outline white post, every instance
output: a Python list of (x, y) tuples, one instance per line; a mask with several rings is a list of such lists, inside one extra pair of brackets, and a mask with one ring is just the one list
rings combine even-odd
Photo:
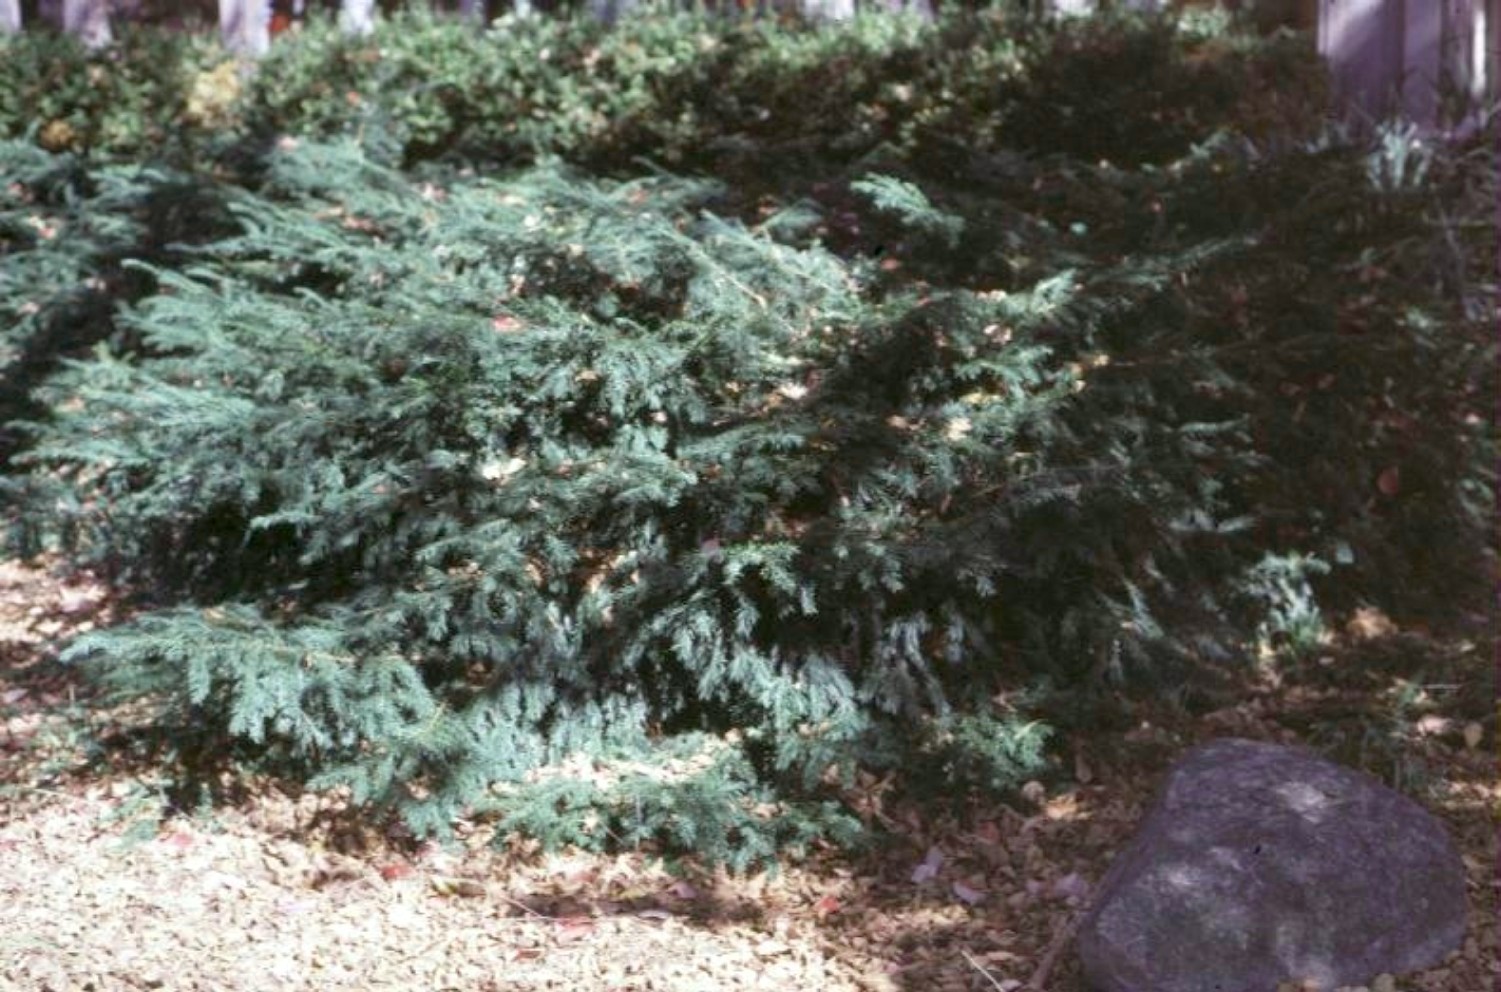
[(484, 22), (487, 18), (487, 13), (485, 0), (460, 0), (458, 12), (461, 17)]
[(1442, 60), (1443, 72), (1463, 102), (1464, 120), (1442, 122), (1456, 127), (1460, 133), (1468, 132), (1482, 120), (1483, 114), (1496, 97), (1496, 79), (1497, 55), (1494, 38), (1495, 22), (1501, 14), (1501, 0), (1444, 0), (1445, 14)]
[(818, 21), (834, 22), (852, 19), (855, 15), (855, 0), (801, 0), (801, 11), (809, 20)]
[(360, 36), (369, 35), (374, 30), (375, 0), (341, 0), (339, 20), (344, 33)]
[(96, 49), (108, 46), (113, 41), (109, 20), (109, 0), (62, 0), (62, 27), (65, 32), (79, 37), (87, 48)]
[(1473, 5), (1469, 55), (1472, 97), (1479, 101), (1485, 101), (1494, 85), (1490, 70), (1492, 60), (1487, 58), (1487, 45), (1489, 38), (1489, 13), (1486, 3), (1477, 2)]
[(0, 34), (7, 34), (20, 32), (22, 25), (21, 9), (19, 0), (0, 0)]
[(1369, 118), (1380, 119), (1388, 115), (1394, 97), (1400, 90), (1405, 53), (1403, 0), (1320, 0), (1317, 50), (1326, 59), (1338, 95)]
[(1427, 0), (1419, 3), (1405, 2), (1398, 5), (1404, 8), (1401, 92), (1401, 106), (1405, 116), (1421, 125), (1430, 126), (1439, 123), (1439, 86), (1444, 74), (1444, 51), (1446, 3), (1442, 0)]
[(1501, 100), (1501, 3), (1496, 0), (1489, 0), (1484, 7), (1485, 25), (1481, 34), (1483, 38), (1483, 59), (1485, 64), (1486, 98), (1491, 101)]
[(608, 25), (615, 23), (638, 5), (638, 0), (587, 0), (586, 6), (590, 15), (597, 20)]
[(1449, 8), (1447, 21), (1445, 63), (1450, 76), (1471, 105), (1484, 103), (1490, 85), (1488, 60), (1486, 56), (1488, 21), (1501, 4), (1498, 0), (1447, 0)]
[(238, 55), (259, 58), (269, 50), (270, 5), (269, 0), (219, 0), (220, 26), (221, 39), (226, 49)]

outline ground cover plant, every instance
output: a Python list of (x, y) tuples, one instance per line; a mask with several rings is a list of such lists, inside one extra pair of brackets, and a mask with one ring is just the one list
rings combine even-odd
[[(192, 115), (217, 122), (151, 173), (108, 161), (130, 142), (47, 151), (16, 141), (3, 217), (10, 256), (4, 306), (52, 328), (17, 322), (14, 382), (36, 387), (10, 479), (15, 548), (60, 548), (139, 596), (135, 620), (81, 639), (67, 652), (118, 695), (153, 701), (163, 738), (201, 782), (231, 756), (397, 811), (420, 834), (480, 813), (555, 843), (689, 850), (742, 867), (824, 838), (851, 841), (863, 824), (849, 788), (872, 773), (996, 795), (1049, 774), (1049, 726), (1120, 719), (1120, 694), (1148, 689), (1211, 706), (1256, 659), (1320, 644), (1323, 605), (1436, 617), (1477, 608), (1489, 500), (1493, 232), (1469, 219), (1495, 192), (1484, 144), (1441, 152), (1398, 127), (1361, 137), (1259, 100), (1260, 73), (1309, 64), (1286, 40), (1199, 32), (1160, 18), (1049, 25), (996, 11), (939, 23), (874, 20), (823, 33), (670, 19), (601, 30), (546, 22), (476, 37), (438, 21), (405, 21), (367, 43), (310, 31), (243, 86), (214, 103), (203, 87)], [(170, 183), (209, 189), (203, 227), (152, 221), (150, 190)], [(109, 290), (83, 311), (61, 305), (93, 279)]]

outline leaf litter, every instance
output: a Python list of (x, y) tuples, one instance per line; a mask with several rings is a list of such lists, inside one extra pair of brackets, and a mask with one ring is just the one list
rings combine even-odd
[[(0, 988), (18, 990), (256, 990), (577, 990), (583, 992), (824, 989), (836, 992), (1084, 991), (1068, 946), (1092, 886), (1128, 836), (1168, 761), (1195, 740), (1229, 733), (1295, 742), (1357, 719), (1360, 702), (1350, 690), (1286, 683), (1198, 719), (1166, 711), (1142, 712), (1138, 727), (1100, 742), (1076, 741), (1071, 781), (1030, 784), (1017, 808), (998, 802), (962, 821), (892, 807), (881, 817), (895, 836), (881, 849), (859, 857), (822, 851), (774, 876), (674, 875), (648, 855), (542, 854), (529, 844), (492, 845), (483, 829), (466, 828), (458, 846), (412, 845), (353, 823), (339, 795), (291, 794), (272, 783), (248, 791), (241, 801), (191, 816), (171, 812), (147, 766), (87, 767), (85, 729), (137, 719), (131, 712), (90, 705), (88, 690), (52, 662), (64, 637), (119, 618), (102, 584), (49, 563), (0, 562), (0, 900)], [(1472, 925), (1461, 950), (1436, 969), (1381, 984), (1415, 992), (1469, 992), (1497, 984), (1494, 815), (1501, 806), (1492, 757), (1480, 747), (1489, 717), (1462, 713), (1417, 716), (1409, 739), (1446, 785), (1434, 807), (1454, 831), (1469, 870)]]

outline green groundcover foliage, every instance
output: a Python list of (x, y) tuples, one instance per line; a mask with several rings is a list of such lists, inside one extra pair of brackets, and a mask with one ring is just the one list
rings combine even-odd
[[(1439, 151), (1398, 126), (1361, 139), (1303, 118), (1286, 127), (1243, 116), (1256, 65), (1287, 58), (1286, 41), (1195, 34), (1162, 19), (1020, 27), (972, 41), (992, 83), (932, 80), (961, 68), (953, 20), (928, 29), (896, 18), (817, 33), (680, 20), (638, 21), (611, 35), (589, 26), (507, 24), (517, 48), (434, 21), (358, 43), (311, 31), (257, 76), (254, 96), (172, 172), (1, 143), (0, 234), (8, 248), (0, 305), (17, 319), (0, 376), (34, 388), (5, 483), (15, 548), (58, 547), (137, 592), (136, 619), (78, 641), (66, 652), (122, 697), (151, 699), (184, 761), (251, 757), (401, 815), (419, 833), (480, 813), (554, 843), (661, 845), (744, 867), (821, 838), (851, 841), (861, 827), (840, 793), (860, 772), (890, 771), (954, 794), (1003, 792), (1044, 771), (1049, 728), (1107, 690), (1193, 693), (1206, 672), (1243, 664), (1258, 637), (1317, 643), (1318, 603), (1430, 611), (1476, 603), (1490, 496), (1494, 232), (1473, 220), (1496, 191), (1485, 145)], [(827, 88), (839, 85), (892, 114), (856, 144), (841, 145)], [(550, 103), (511, 113), (543, 85), (582, 109), (617, 75), (634, 79), (598, 121)], [(676, 147), (707, 179), (673, 177), (629, 157)], [(1089, 92), (1128, 66), (1154, 83), (1145, 94)], [(1063, 77), (1038, 55), (1071, 52), (1104, 76)], [(684, 103), (668, 64), (718, 88)], [(420, 92), (394, 81), (427, 59), (443, 67)], [(198, 210), (162, 213), (160, 190), (194, 190)], [(1221, 88), (1172, 94), (1209, 71)], [(1070, 106), (1083, 124), (1043, 126)]]

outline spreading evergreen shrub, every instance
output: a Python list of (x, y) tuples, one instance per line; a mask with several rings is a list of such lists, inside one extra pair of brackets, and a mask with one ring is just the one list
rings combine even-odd
[(143, 295), (153, 283), (122, 267), (125, 259), (167, 261), (173, 257), (173, 245), (205, 240), (222, 233), (228, 219), (219, 210), (213, 184), (167, 168), (120, 165), (93, 167), (74, 153), (52, 155), (22, 141), (0, 141), (0, 174), (7, 178), (0, 192), (0, 392), (0, 464), (10, 457), (17, 440), (8, 422), (40, 412), (27, 401), (30, 390), (66, 356), (78, 357), (115, 333), (114, 310), (118, 301)]
[[(52, 380), (53, 421), (28, 457), (46, 515), (76, 535), (76, 550), (177, 606), (77, 646), (117, 688), (162, 695), (168, 721), (246, 736), (433, 827), (484, 797), (486, 787), (575, 755), (643, 761), (690, 733), (738, 736), (727, 757), (699, 770), (813, 788), (830, 768), (917, 747), (954, 698), (982, 699), (995, 689), (999, 662), (985, 646), (985, 598), (1007, 570), (1011, 504), (989, 497), (1002, 478), (1039, 503), (1060, 497), (1033, 466), (1047, 435), (1045, 410), (1071, 393), (1073, 377), (1027, 339), (1046, 301), (960, 292), (867, 301), (862, 272), (815, 248), (795, 248), (692, 209), (707, 190), (664, 178), (610, 186), (548, 169), (508, 182), (416, 187), (339, 146), (297, 148), (275, 158), (264, 196), (242, 198), (245, 235), (219, 242), (184, 272), (157, 271), (161, 292), (120, 318), (141, 340), (142, 356), (103, 355)], [(1028, 729), (1014, 772), (1036, 764), (1038, 735)], [(765, 821), (769, 838), (799, 822), (789, 814)], [(632, 812), (658, 825), (672, 808)]]
[[(466, 810), (560, 843), (660, 843), (743, 865), (820, 836), (849, 840), (855, 827), (838, 791), (859, 769), (894, 769), (953, 794), (1003, 791), (1042, 771), (1047, 726), (1108, 688), (1192, 694), (1198, 670), (1243, 664), (1258, 637), (1340, 607), (1373, 602), (1396, 614), (1476, 603), (1492, 489), (1494, 229), (1473, 219), (1496, 195), (1486, 145), (1442, 153), (1395, 127), (1369, 141), (1286, 121), (1260, 98), (1260, 73), (1307, 52), (1128, 17), (1109, 29), (982, 17), (928, 28), (896, 19), (814, 34), (689, 20), (637, 21), (616, 30), (507, 22), (506, 39), (415, 20), (373, 42), (310, 32), (272, 58), (244, 102), (200, 101), (239, 145), (188, 184), (230, 215), (197, 228), (153, 220), (154, 191), (187, 179), (8, 146), (19, 175), (0, 212), (21, 275), (0, 283), (10, 313), (55, 321), (45, 335), (21, 319), (12, 341), (104, 345), (36, 390), (23, 474), (5, 481), (16, 547), (59, 546), (136, 592), (139, 619), (80, 641), (68, 652), (121, 695), (149, 697), (186, 762), (251, 754), (437, 830)], [(739, 182), (675, 179), (631, 158), (644, 152)], [(90, 318), (44, 300), (60, 299), (109, 272)], [(1288, 589), (1276, 562), (1313, 562)], [(578, 162), (638, 177), (600, 180)], [(475, 162), (537, 163), (505, 172)]]
[[(858, 222), (888, 240), (888, 252), (840, 258), (810, 239), (827, 220), (802, 208), (770, 214), (754, 229), (701, 211), (714, 186), (666, 178), (601, 183), (553, 165), (500, 181), (434, 173), (418, 182), (371, 161), (353, 144), (283, 144), (256, 191), (233, 195), (242, 233), (196, 250), (194, 264), (148, 270), (158, 292), (118, 316), (122, 344), (51, 379), (39, 395), (52, 412), (26, 457), (24, 532), (67, 546), (161, 604), (133, 624), (84, 639), (70, 651), (120, 692), (159, 699), (163, 725), (210, 752), (235, 739), (434, 830), (461, 811), (492, 809), (556, 841), (665, 838), (744, 863), (786, 843), (850, 829), (827, 789), (860, 768), (935, 768), (946, 780), (1003, 789), (1038, 771), (1045, 731), (1001, 698), (1040, 679), (1076, 698), (1103, 677), (1181, 689), (1194, 665), (1233, 660), (1270, 620), (1260, 589), (1268, 554), (1317, 553), (1351, 597), (1431, 603), (1475, 587), (1490, 482), (1481, 409), (1495, 390), (1474, 262), (1436, 244), (1485, 245), (1482, 231), (1431, 228), (1473, 179), (1424, 155), (1408, 133), (1368, 151), (1338, 140), (1273, 157), (1234, 142), (1206, 148), (1164, 171), (980, 157), (960, 193), (875, 174), (851, 185)], [(1370, 293), (1389, 265), (1431, 274)]]

